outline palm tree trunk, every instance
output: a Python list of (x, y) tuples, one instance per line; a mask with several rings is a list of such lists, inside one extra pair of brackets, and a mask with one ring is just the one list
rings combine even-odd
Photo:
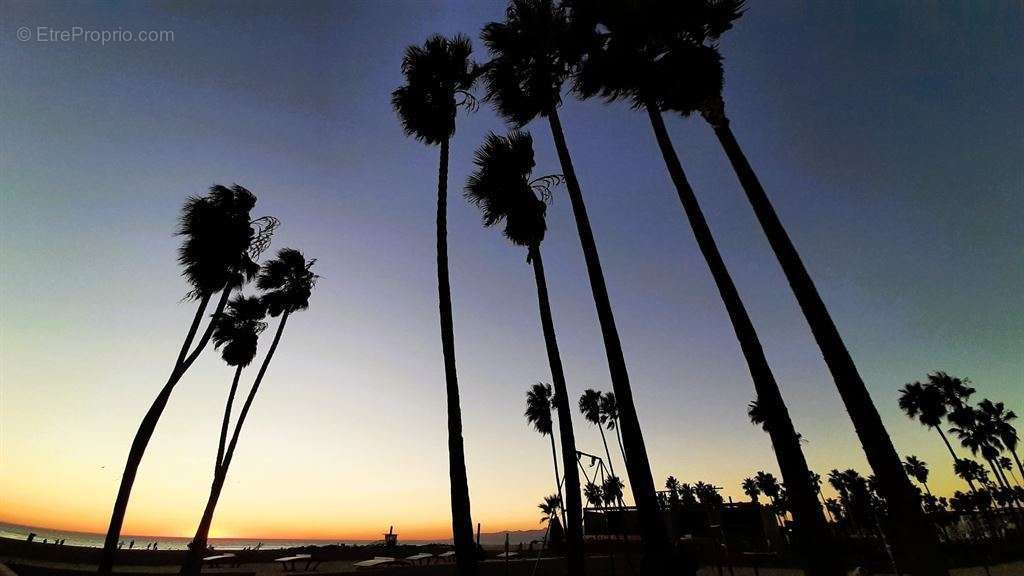
[(231, 440), (224, 454), (223, 460), (216, 473), (210, 496), (202, 519), (195, 535), (185, 563), (182, 567), (181, 574), (198, 575), (201, 567), (201, 556), (207, 545), (208, 536), (215, 508), (219, 499), (240, 435), (241, 430), (273, 356), (278, 346), (290, 313), (286, 310), (282, 315), (274, 338), (244, 403), (234, 428)]
[(170, 376), (145, 415), (133, 440), (115, 501), (98, 568), (98, 574), (110, 574), (114, 564), (117, 547), (132, 488), (145, 451), (175, 386), (205, 347), (212, 333), (214, 324), (226, 305), (231, 289), (225, 287), (211, 320), (192, 353), (188, 352), (193, 342), (212, 294), (204, 294), (201, 299), (194, 318)]
[(646, 107), (658, 144), (691, 228), (715, 282), (730, 319), (753, 381), (759, 404), (765, 410), (767, 427), (779, 467), (791, 501), (797, 548), (806, 560), (806, 570), (809, 576), (837, 576), (845, 572), (838, 560), (840, 556), (833, 544), (813, 487), (810, 473), (796, 432), (776, 381), (767, 361), (755, 329), (718, 249), (708, 224), (678, 158), (656, 103), (648, 100)]
[(190, 545), (181, 569), (180, 573), (184, 575), (198, 575), (201, 570), (201, 558), (207, 547), (210, 527), (212, 523), (213, 513), (223, 487), (225, 475), (223, 472), (224, 456), (232, 406), (242, 371), (244, 367), (240, 365), (236, 367), (226, 404), (218, 445), (218, 451), (214, 468), (214, 478), (211, 488), (210, 496), (193, 540)]
[(447, 247), (447, 187), (449, 152), (449, 138), (441, 141), (438, 184), (437, 221), (437, 263), (440, 327), (446, 384), (449, 465), (453, 535), (459, 576), (477, 576), (476, 547), (474, 541), (462, 427), (462, 423), (455, 355), (453, 321)]
[[(588, 274), (604, 342), (612, 384), (619, 406), (625, 444), (629, 446), (626, 468), (636, 504), (644, 550), (643, 574), (663, 574), (669, 571), (669, 558), (671, 553), (662, 515), (658, 507), (655, 486), (645, 445), (634, 403), (627, 369), (608, 294), (596, 245), (583, 198), (556, 108), (548, 109), (548, 120), (564, 177), (584, 255)], [(688, 561), (680, 565), (690, 565)]]
[(602, 440), (608, 461), (609, 470), (612, 476), (615, 476), (615, 473), (606, 438), (604, 431), (604, 427), (598, 422), (597, 426), (599, 430)]
[[(563, 525), (565, 529), (568, 569), (569, 576), (582, 576), (584, 571), (583, 535), (582, 528), (582, 504), (574, 434), (566, 382), (557, 342), (541, 254), (539, 246), (531, 246), (529, 251), (535, 277), (541, 321), (554, 389), (554, 398), (558, 419), (559, 433), (565, 477), (565, 491), (566, 497), (563, 501)], [(552, 435), (552, 448), (557, 480), (558, 473), (553, 434)], [(564, 494), (559, 484), (559, 495)]]
[[(620, 448), (620, 452), (625, 462), (626, 458), (626, 452), (623, 446), (622, 436), (621, 436), (618, 423), (617, 422), (615, 427), (616, 437)], [(627, 466), (628, 468), (628, 463)]]
[(1022, 467), (1021, 461), (1018, 456), (1015, 450), (1010, 450), (1013, 457), (1019, 471), (1020, 471), (1022, 480), (1024, 480), (1024, 467)]
[(916, 576), (947, 576), (948, 572), (938, 548), (938, 541), (934, 528), (924, 516), (918, 495), (907, 478), (898, 455), (864, 383), (831, 317), (797, 251), (734, 136), (724, 112), (724, 106), (720, 101), (702, 113), (713, 128), (736, 173), (759, 222), (779, 262), (834, 379), (839, 393), (850, 416), (871, 468), (878, 479), (882, 494), (889, 503), (893, 529), (893, 543), (901, 569)]

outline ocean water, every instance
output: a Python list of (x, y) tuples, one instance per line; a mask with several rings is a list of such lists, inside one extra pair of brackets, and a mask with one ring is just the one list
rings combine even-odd
[[(0, 537), (25, 541), (30, 533), (36, 533), (34, 541), (41, 542), (45, 539), (50, 543), (64, 538), (66, 546), (102, 547), (105, 535), (99, 534), (50, 529), (39, 527), (25, 526), (0, 522)], [(375, 541), (365, 540), (311, 540), (211, 538), (209, 543), (217, 549), (226, 550), (238, 550), (248, 547), (253, 547), (261, 543), (263, 549), (270, 549), (337, 544), (358, 545), (371, 544)], [(145, 549), (147, 545), (156, 542), (158, 549), (186, 549), (191, 538), (124, 534), (121, 539), (126, 549), (133, 539), (135, 548)]]

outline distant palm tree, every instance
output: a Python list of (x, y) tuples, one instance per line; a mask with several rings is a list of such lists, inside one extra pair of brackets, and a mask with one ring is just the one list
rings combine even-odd
[(600, 403), (600, 410), (605, 427), (616, 432), (616, 436), (623, 459), (626, 460), (627, 455), (622, 442), (622, 437), (619, 431), (619, 407), (614, 392), (606, 392), (601, 396)]
[[(571, 419), (571, 411), (563, 367), (558, 347), (540, 247), (546, 232), (545, 212), (551, 186), (561, 181), (560, 176), (548, 176), (532, 179), (532, 171), (535, 165), (532, 136), (526, 132), (514, 131), (505, 137), (490, 133), (477, 151), (474, 162), (478, 169), (469, 177), (465, 190), (467, 197), (482, 210), (485, 227), (504, 223), (504, 235), (514, 244), (527, 248), (527, 262), (532, 264), (537, 290), (542, 329), (554, 388), (554, 403), (558, 413), (559, 437), (565, 469), (566, 498), (563, 510), (569, 572), (574, 576), (582, 573), (584, 561), (583, 554), (582, 509), (574, 432)], [(553, 458), (556, 449), (551, 435)], [(556, 478), (560, 480), (555, 457)], [(561, 483), (558, 494), (562, 496)]]
[(225, 473), (224, 458), (233, 404), (242, 370), (250, 364), (257, 354), (257, 343), (259, 335), (265, 328), (266, 304), (259, 298), (239, 295), (231, 299), (225, 311), (215, 325), (212, 339), (216, 348), (221, 349), (221, 355), (226, 364), (236, 367), (225, 406), (214, 469), (214, 479), (210, 498), (181, 569), (182, 574), (194, 575), (200, 573), (203, 554), (206, 550), (215, 507), (223, 485)]
[(904, 466), (906, 473), (911, 477), (917, 480), (925, 489), (927, 494), (931, 495), (927, 482), (929, 474), (929, 470), (926, 463), (912, 454), (905, 459)]
[(770, 473), (762, 471), (758, 471), (755, 476), (755, 481), (760, 492), (770, 499), (774, 505), (780, 494), (781, 487), (779, 484), (777, 479)]
[(1018, 417), (1012, 410), (1006, 410), (1005, 405), (1001, 402), (994, 403), (986, 398), (979, 403), (979, 410), (986, 415), (995, 436), (1006, 450), (1011, 454), (1019, 470), (1024, 478), (1024, 469), (1021, 465), (1021, 461), (1016, 451), (1019, 439), (1017, 431), (1011, 422)]
[(474, 543), (456, 367), (447, 246), (447, 183), (450, 140), (455, 131), (457, 110), (461, 107), (473, 109), (476, 103), (471, 91), (480, 71), (471, 58), (471, 43), (467, 37), (459, 35), (449, 39), (441, 36), (430, 36), (423, 46), (409, 46), (401, 63), (405, 84), (392, 93), (392, 103), (407, 134), (429, 145), (440, 145), (436, 223), (439, 312), (446, 382), (449, 464), (453, 532), (458, 572), (462, 576), (473, 576), (477, 573), (476, 548)]
[(603, 396), (601, 392), (591, 389), (587, 389), (581, 396), (578, 404), (581, 412), (586, 420), (595, 425), (599, 429), (608, 462), (609, 470), (612, 475), (616, 475), (608, 447), (604, 431), (605, 417), (601, 410), (601, 400)]
[(606, 507), (610, 507), (622, 502), (623, 490), (625, 486), (620, 478), (611, 474), (606, 478), (601, 487), (601, 492), (603, 496)]
[(758, 503), (758, 498), (761, 493), (757, 480), (748, 477), (743, 480), (742, 487), (743, 492), (750, 498), (752, 503)]
[(601, 486), (593, 482), (588, 482), (583, 490), (584, 496), (589, 506), (597, 508), (603, 507), (604, 500)]
[(756, 426), (760, 426), (764, 431), (768, 432), (768, 422), (767, 417), (756, 398), (748, 403), (747, 412), (748, 417), (751, 423)]
[(557, 521), (557, 517), (562, 506), (560, 496), (553, 494), (545, 497), (538, 506), (544, 515), (540, 520), (540, 524), (546, 524), (553, 520)]
[(528, 423), (532, 425), (537, 432), (550, 438), (556, 485), (559, 501), (563, 501), (562, 488), (562, 479), (559, 470), (557, 452), (553, 432), (553, 421), (551, 413), (553, 408), (551, 403), (552, 389), (550, 385), (543, 383), (536, 383), (527, 391), (526, 400), (526, 409), (524, 413)]
[(569, 76), (579, 52), (565, 9), (551, 0), (512, 0), (507, 7), (505, 22), (491, 22), (484, 27), (482, 37), (492, 56), (486, 71), (487, 96), (502, 117), (521, 128), (538, 116), (547, 118), (554, 142), (578, 231), (604, 342), (612, 384), (619, 403), (623, 442), (627, 453), (626, 466), (637, 509), (645, 556), (644, 565), (656, 572), (668, 571), (671, 552), (663, 520), (660, 512), (651, 468), (634, 404), (628, 373), (591, 224), (558, 113), (563, 83)]
[[(145, 451), (174, 388), (206, 347), (215, 325), (228, 301), (231, 291), (250, 279), (258, 268), (252, 261), (268, 243), (277, 221), (271, 218), (251, 220), (250, 213), (256, 202), (256, 196), (238, 184), (231, 187), (215, 185), (206, 196), (189, 198), (182, 210), (177, 233), (184, 238), (177, 259), (184, 269), (183, 274), (192, 288), (188, 296), (200, 303), (167, 381), (154, 400), (140, 424), (130, 449), (113, 509), (98, 568), (99, 574), (109, 574), (113, 567), (122, 526), (134, 482)], [(209, 324), (193, 348), (200, 324), (211, 299), (217, 292), (221, 294)]]
[[(689, 73), (711, 75), (719, 65), (712, 50), (695, 47), (688, 49), (689, 44), (659, 35), (655, 32), (662, 23), (648, 20), (674, 16), (669, 3), (635, 2), (584, 3), (592, 18), (594, 39), (580, 69), (575, 87), (582, 97), (600, 95), (609, 101), (630, 100), (635, 108), (646, 110), (671, 180), (675, 187), (685, 215), (717, 288), (747, 364), (780, 469), (790, 490), (797, 536), (812, 573), (837, 575), (841, 572), (822, 510), (808, 481), (809, 471), (798, 437), (754, 326), (721, 254), (698, 200), (689, 183), (667, 130), (661, 111), (679, 108), (677, 101), (699, 96), (689, 93), (703, 83), (673, 82), (663, 76), (684, 70)], [(653, 8), (655, 4), (665, 7), (667, 14)]]
[(986, 416), (982, 411), (966, 405), (950, 413), (950, 422), (955, 424), (948, 430), (957, 436), (962, 446), (970, 450), (973, 455), (981, 455), (989, 464), (998, 485), (1003, 486), (1004, 480), (996, 463), (1001, 445)]
[(947, 415), (949, 409), (943, 391), (931, 383), (911, 382), (901, 388), (898, 402), (901, 410), (911, 419), (916, 419), (923, 425), (937, 431), (955, 462), (958, 458), (953, 448), (941, 427), (943, 418)]
[(642, 32), (664, 51), (658, 58), (658, 69), (652, 75), (659, 93), (668, 95), (659, 105), (686, 115), (697, 112), (711, 125), (735, 171), (758, 220), (802, 310), (852, 421), (868, 461), (878, 478), (893, 520), (894, 547), (900, 566), (917, 575), (948, 575), (933, 525), (924, 517), (918, 493), (905, 474), (900, 458), (852, 358), (799, 254), (731, 130), (722, 94), (724, 82), (718, 43), (720, 38), (744, 12), (744, 0), (700, 0), (695, 2), (641, 2), (646, 6), (655, 6), (642, 21)]

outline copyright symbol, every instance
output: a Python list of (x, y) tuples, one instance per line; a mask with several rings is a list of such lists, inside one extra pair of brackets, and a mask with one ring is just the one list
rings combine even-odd
[(18, 28), (17, 32), (17, 36), (18, 40), (23, 42), (31, 40), (31, 32), (30, 28), (22, 26)]

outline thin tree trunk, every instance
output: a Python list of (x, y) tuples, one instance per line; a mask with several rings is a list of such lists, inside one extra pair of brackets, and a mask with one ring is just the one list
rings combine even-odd
[(453, 318), (449, 274), (447, 242), (447, 187), (449, 152), (449, 138), (441, 141), (438, 183), (437, 221), (437, 265), (440, 327), (446, 386), (449, 465), (453, 536), (458, 574), (462, 576), (477, 576), (477, 553), (473, 535), (469, 492), (462, 427), (461, 411), (455, 354)]
[(1022, 480), (1024, 480), (1024, 467), (1022, 467), (1021, 461), (1018, 456), (1015, 449), (1010, 451), (1013, 456), (1015, 462), (1019, 471), (1020, 471)]
[(935, 530), (925, 517), (920, 504), (920, 499), (903, 470), (901, 461), (866, 387), (831, 317), (797, 251), (734, 136), (724, 112), (724, 105), (719, 101), (702, 113), (712, 126), (738, 177), (759, 222), (779, 262), (834, 379), (839, 393), (850, 416), (869, 463), (878, 481), (883, 496), (888, 503), (893, 527), (893, 544), (902, 570), (917, 576), (948, 576), (948, 570), (939, 549)]
[(615, 476), (615, 473), (606, 438), (604, 431), (604, 427), (599, 423), (597, 424), (600, 433), (608, 461), (609, 470), (612, 476)]
[[(636, 505), (644, 550), (643, 573), (647, 575), (664, 574), (672, 570), (669, 565), (671, 553), (663, 518), (658, 506), (654, 481), (633, 398), (627, 369), (608, 294), (596, 245), (583, 198), (556, 108), (548, 110), (548, 120), (561, 166), (579, 235), (605, 347), (613, 389), (618, 401), (623, 430), (624, 443), (630, 445), (626, 466)], [(683, 573), (694, 574), (692, 568), (685, 568)], [(682, 561), (679, 565), (690, 566), (690, 562)]]
[(562, 508), (560, 516), (561, 516), (562, 527), (566, 527), (566, 520), (564, 507), (565, 503), (563, 493), (561, 475), (559, 469), (557, 457), (557, 449), (553, 429), (552, 432), (549, 436), (554, 467), (554, 472), (557, 492), (559, 499), (559, 503)]
[[(552, 376), (565, 476), (565, 490), (566, 498), (563, 502), (563, 524), (565, 529), (568, 569), (569, 576), (582, 576), (585, 572), (583, 547), (582, 514), (579, 473), (569, 400), (563, 367), (558, 347), (542, 259), (539, 246), (531, 246), (530, 251), (530, 260), (533, 266), (538, 295), (538, 301), (547, 354)], [(554, 438), (552, 434), (552, 447), (557, 476), (557, 459), (554, 454)], [(562, 496), (561, 486), (558, 493)]]
[(805, 559), (808, 576), (839, 576), (845, 572), (839, 561), (840, 555), (833, 544), (811, 481), (811, 475), (789, 414), (754, 327), (719, 251), (698, 201), (687, 179), (656, 103), (648, 100), (646, 107), (659, 147), (698, 245), (711, 273), (730, 319), (753, 381), (759, 404), (765, 411), (767, 427), (792, 507), (797, 548)]
[(202, 556), (208, 546), (208, 537), (214, 510), (224, 483), (224, 456), (226, 448), (228, 430), (233, 403), (242, 371), (244, 367), (239, 364), (236, 369), (228, 395), (218, 444), (218, 451), (214, 466), (214, 478), (212, 483), (210, 496), (194, 538), (190, 544), (180, 572), (184, 575), (196, 575), (200, 573)]
[[(621, 436), (618, 423), (616, 422), (615, 430), (616, 434), (617, 441), (619, 445), (621, 454), (625, 461), (627, 457), (626, 455), (626, 451), (623, 446), (622, 436)], [(628, 463), (627, 466), (628, 468)]]
[[(180, 573), (194, 575), (198, 574), (201, 567), (201, 556), (207, 545), (209, 530), (212, 524), (213, 514), (226, 478), (229, 467), (234, 455), (241, 431), (255, 397), (282, 336), (290, 312), (285, 311), (282, 315), (275, 335), (241, 410), (234, 428), (230, 442), (224, 454), (224, 458), (215, 477), (208, 503), (184, 565)], [(186, 572), (187, 567), (195, 571)], [(189, 562), (190, 558), (199, 562)]]
[(231, 290), (225, 287), (214, 313), (206, 329), (192, 353), (188, 352), (197, 333), (212, 294), (204, 294), (201, 299), (194, 318), (169, 378), (146, 413), (133, 440), (115, 501), (98, 568), (98, 574), (110, 574), (114, 565), (117, 548), (134, 481), (146, 449), (175, 386), (205, 347), (212, 333), (214, 324), (223, 310)]

